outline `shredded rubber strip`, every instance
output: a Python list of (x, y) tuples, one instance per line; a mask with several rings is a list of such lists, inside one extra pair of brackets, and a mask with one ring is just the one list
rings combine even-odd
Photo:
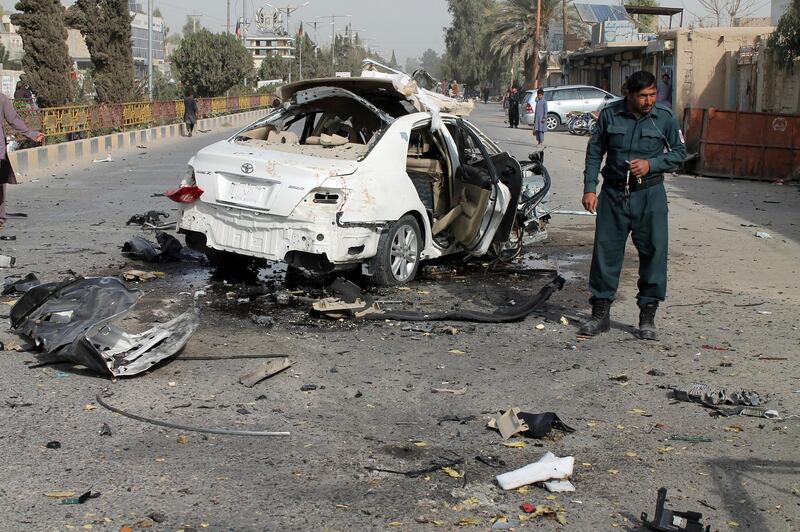
[(173, 429), (194, 432), (225, 435), (269, 437), (270, 436), (289, 436), (291, 432), (248, 431), (244, 430), (218, 429), (210, 429), (191, 427), (152, 419), (129, 413), (106, 403), (101, 396), (101, 394), (96, 394), (96, 401), (103, 407), (110, 411), (138, 421)]
[(563, 288), (565, 280), (554, 271), (547, 271), (552, 276), (552, 280), (535, 295), (513, 306), (498, 307), (494, 312), (485, 312), (462, 310), (443, 312), (422, 313), (411, 311), (383, 311), (365, 315), (362, 319), (369, 320), (425, 321), (459, 321), (489, 323), (505, 323), (523, 320), (535, 310), (543, 304), (556, 292)]

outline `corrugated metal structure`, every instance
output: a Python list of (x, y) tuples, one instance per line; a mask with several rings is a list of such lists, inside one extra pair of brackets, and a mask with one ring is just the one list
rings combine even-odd
[(689, 171), (700, 175), (773, 181), (793, 177), (800, 169), (800, 115), (761, 113), (690, 108), (685, 111), (683, 127), (685, 134), (687, 149), (691, 159), (687, 166)]

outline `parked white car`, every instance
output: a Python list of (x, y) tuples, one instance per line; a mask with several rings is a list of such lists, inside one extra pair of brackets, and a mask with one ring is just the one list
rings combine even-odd
[[(568, 115), (573, 112), (584, 113), (590, 113), (600, 110), (611, 101), (617, 101), (621, 98), (596, 87), (581, 85), (570, 85), (558, 87), (544, 87), (545, 100), (548, 104), (548, 114), (546, 118), (547, 129), (551, 131), (568, 122)], [(536, 90), (528, 90), (520, 104), (521, 123), (534, 126)]]
[(547, 213), (541, 204), (549, 190), (549, 177), (540, 159), (520, 163), (460, 116), (472, 107), (419, 88), (408, 76), (366, 72), (361, 78), (334, 78), (303, 81), (284, 86), (278, 92), (283, 105), (230, 138), (202, 149), (189, 162), (189, 171), (180, 188), (167, 194), (181, 205), (178, 227), (190, 247), (206, 252), (213, 265), (242, 267), (253, 260), (284, 261), (294, 267), (323, 272), (358, 267), (378, 285), (402, 284), (413, 279), (422, 261), (456, 253), (481, 256), (491, 253), (502, 258), (518, 255), (523, 244), (546, 236)]

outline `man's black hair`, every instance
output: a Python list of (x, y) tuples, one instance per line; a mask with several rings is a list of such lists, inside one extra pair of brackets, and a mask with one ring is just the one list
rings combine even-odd
[(544, 90), (540, 88), (539, 90), (538, 88), (537, 94), (544, 94)]
[(656, 79), (654, 75), (647, 71), (637, 71), (630, 75), (630, 76), (627, 80), (627, 89), (628, 93), (637, 93), (642, 90), (656, 85)]

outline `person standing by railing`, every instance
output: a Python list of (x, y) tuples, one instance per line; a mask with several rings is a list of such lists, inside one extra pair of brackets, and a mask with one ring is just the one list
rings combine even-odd
[(30, 129), (27, 125), (20, 117), (14, 108), (9, 98), (3, 94), (0, 94), (0, 120), (2, 126), (3, 142), (0, 149), (0, 229), (4, 226), (6, 219), (6, 184), (13, 184), (17, 183), (15, 174), (9, 160), (6, 145), (6, 138), (5, 123), (8, 123), (12, 128), (35, 142), (40, 143), (44, 141), (44, 137), (43, 133)]
[(198, 107), (192, 92), (190, 90), (184, 100), (184, 120), (187, 129), (188, 137), (192, 137), (194, 127), (196, 123)]

